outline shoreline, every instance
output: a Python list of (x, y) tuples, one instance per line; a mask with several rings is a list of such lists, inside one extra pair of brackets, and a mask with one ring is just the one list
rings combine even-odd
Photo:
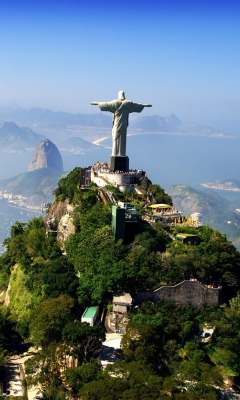
[(203, 183), (202, 185), (201, 183), (201, 186), (212, 189), (226, 191), (240, 192), (240, 188), (230, 188), (215, 186), (208, 184)]
[(12, 203), (8, 201), (9, 206), (12, 207), (25, 210), (25, 211), (29, 211), (36, 212), (42, 214), (43, 214), (43, 212), (39, 210), (35, 209), (25, 206), (26, 207), (22, 206), (19, 206), (15, 204), (16, 205), (10, 204)]

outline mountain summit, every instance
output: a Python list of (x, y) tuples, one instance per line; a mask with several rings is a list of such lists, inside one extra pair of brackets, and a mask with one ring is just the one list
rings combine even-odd
[(28, 171), (33, 171), (37, 169), (46, 168), (51, 168), (57, 170), (58, 172), (62, 172), (63, 170), (63, 164), (61, 155), (58, 149), (55, 144), (53, 144), (50, 140), (46, 139), (46, 140), (41, 141), (35, 149), (33, 155), (29, 164)]

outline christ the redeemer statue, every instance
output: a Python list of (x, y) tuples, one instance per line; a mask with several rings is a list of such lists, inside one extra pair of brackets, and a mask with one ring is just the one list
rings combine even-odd
[(140, 113), (145, 107), (151, 107), (151, 104), (143, 104), (135, 103), (126, 99), (123, 91), (118, 91), (118, 99), (108, 102), (91, 102), (92, 105), (98, 105), (101, 111), (108, 111), (113, 113), (112, 138), (113, 142), (112, 151), (112, 156), (117, 157), (126, 157), (126, 140), (128, 123), (129, 117), (129, 113), (136, 112)]

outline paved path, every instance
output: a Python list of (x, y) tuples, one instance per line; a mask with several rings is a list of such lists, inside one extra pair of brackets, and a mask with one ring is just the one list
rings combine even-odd
[[(24, 369), (24, 362), (32, 356), (29, 356), (21, 357), (18, 355), (13, 355), (15, 356), (8, 357), (5, 363), (6, 373), (6, 378), (7, 390), (11, 391), (10, 392), (9, 395), (16, 397), (17, 396), (23, 396), (22, 388), (19, 370), (19, 366), (22, 366)], [(32, 388), (32, 389), (28, 391), (28, 400), (34, 400), (37, 394), (38, 394), (37, 389), (38, 388)]]
[(122, 337), (118, 334), (114, 333), (109, 333), (107, 334), (106, 335), (106, 341), (102, 343), (102, 345), (100, 353), (100, 359), (103, 369), (109, 364), (113, 363), (118, 359), (116, 349), (119, 349), (120, 347)]
[(23, 395), (20, 377), (19, 368), (18, 364), (15, 359), (13, 359), (9, 358), (6, 363), (5, 365), (6, 371), (6, 379), (7, 393), (12, 396), (21, 396)]

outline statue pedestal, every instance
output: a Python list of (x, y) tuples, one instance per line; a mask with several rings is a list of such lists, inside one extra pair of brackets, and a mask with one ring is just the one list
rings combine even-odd
[(116, 172), (114, 171), (128, 172), (129, 170), (129, 158), (126, 156), (110, 156), (108, 165), (110, 170), (111, 171)]

